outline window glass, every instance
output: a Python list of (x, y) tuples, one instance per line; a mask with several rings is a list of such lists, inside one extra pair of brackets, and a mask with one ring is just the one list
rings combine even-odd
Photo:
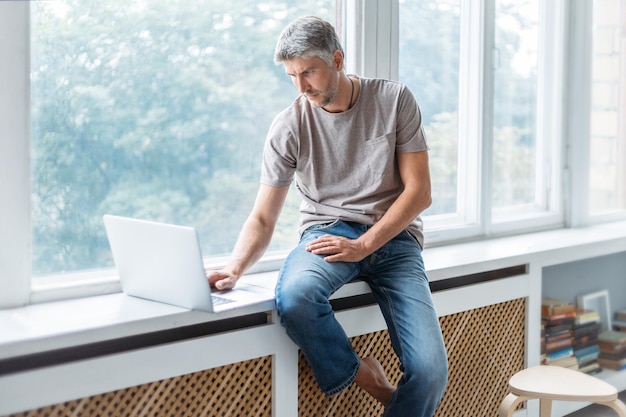
[(536, 190), (538, 178), (537, 167), (537, 104), (539, 16), (537, 0), (496, 0), (494, 69), (493, 144), (492, 209), (500, 209), (533, 204), (537, 201)]
[[(102, 222), (105, 213), (190, 225), (198, 228), (204, 254), (212, 257), (230, 252), (241, 226), (251, 208), (258, 184), (261, 153), (266, 131), (274, 115), (296, 98), (297, 92), (282, 69), (272, 61), (276, 37), (289, 20), (304, 14), (315, 14), (332, 22), (335, 16), (335, 0), (233, 0), (229, 1), (213, 0), (62, 0), (32, 3), (32, 73), (32, 197), (33, 275), (42, 275), (113, 266)], [(270, 249), (283, 250), (296, 243), (297, 198), (289, 200)]]
[(591, 97), (591, 128), (589, 175), (589, 210), (591, 215), (600, 215), (626, 210), (626, 116), (626, 33), (626, 21), (623, 16), (626, 11), (626, 2), (622, 0), (593, 0), (593, 26)]
[(430, 161), (433, 205), (424, 213), (428, 215), (457, 213), (458, 144), (460, 19), (461, 7), (460, 0), (440, 0), (436, 1), (400, 0), (399, 20), (399, 79), (409, 87), (417, 99), (422, 115), (422, 119), (430, 149), (429, 155)]

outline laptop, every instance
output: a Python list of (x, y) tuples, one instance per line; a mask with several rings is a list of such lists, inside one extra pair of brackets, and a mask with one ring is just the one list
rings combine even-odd
[(128, 295), (190, 309), (218, 313), (273, 300), (274, 296), (273, 291), (259, 286), (245, 284), (239, 281), (235, 289), (220, 291), (211, 288), (206, 277), (197, 233), (194, 228), (112, 215), (105, 215), (103, 219), (114, 261), (118, 271), (123, 292)]

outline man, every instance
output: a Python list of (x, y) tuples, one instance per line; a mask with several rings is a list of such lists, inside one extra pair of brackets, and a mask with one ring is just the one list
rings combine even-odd
[[(416, 102), (409, 89), (398, 83), (349, 75), (344, 72), (344, 53), (333, 27), (317, 17), (303, 17), (289, 24), (279, 36), (274, 61), (281, 62), (301, 94), (293, 103), (276, 117), (268, 133), (264, 150), (260, 189), (251, 213), (243, 227), (230, 260), (223, 270), (206, 272), (210, 283), (219, 289), (233, 288), (241, 275), (262, 256), (268, 246), (290, 185), (294, 179), (301, 198), (301, 241), (283, 263), (276, 289), (276, 305), (282, 324), (290, 337), (304, 353), (322, 390), (331, 396), (355, 383), (383, 404), (388, 417), (432, 416), (443, 394), (447, 380), (447, 358), (421, 255), (423, 244), (422, 224), (419, 216), (431, 203), (427, 147)], [(358, 277), (369, 284), (385, 318), (394, 350), (399, 358), (403, 374), (397, 388), (389, 382), (379, 362), (373, 358), (359, 358), (334, 315), (328, 299), (340, 286)]]

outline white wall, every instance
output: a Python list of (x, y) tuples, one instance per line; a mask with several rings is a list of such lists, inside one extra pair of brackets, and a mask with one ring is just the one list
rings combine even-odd
[(626, 292), (624, 288), (626, 281), (626, 252), (614, 254), (557, 265), (545, 267), (543, 271), (542, 291), (543, 295), (557, 298), (576, 303), (576, 296), (592, 293), (603, 290), (608, 290), (611, 310), (626, 309)]

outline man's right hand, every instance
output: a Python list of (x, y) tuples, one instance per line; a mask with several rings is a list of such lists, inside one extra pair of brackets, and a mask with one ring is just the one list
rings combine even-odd
[(206, 270), (206, 276), (211, 286), (216, 289), (221, 290), (226, 290), (234, 288), (238, 279), (238, 278), (231, 276), (228, 272), (224, 271)]
[(261, 184), (251, 213), (245, 222), (233, 249), (230, 260), (221, 270), (206, 270), (206, 276), (211, 286), (219, 290), (225, 290), (234, 288), (238, 280), (245, 272), (250, 267), (261, 258), (269, 244), (277, 221), (288, 192), (289, 187), (277, 187)]

